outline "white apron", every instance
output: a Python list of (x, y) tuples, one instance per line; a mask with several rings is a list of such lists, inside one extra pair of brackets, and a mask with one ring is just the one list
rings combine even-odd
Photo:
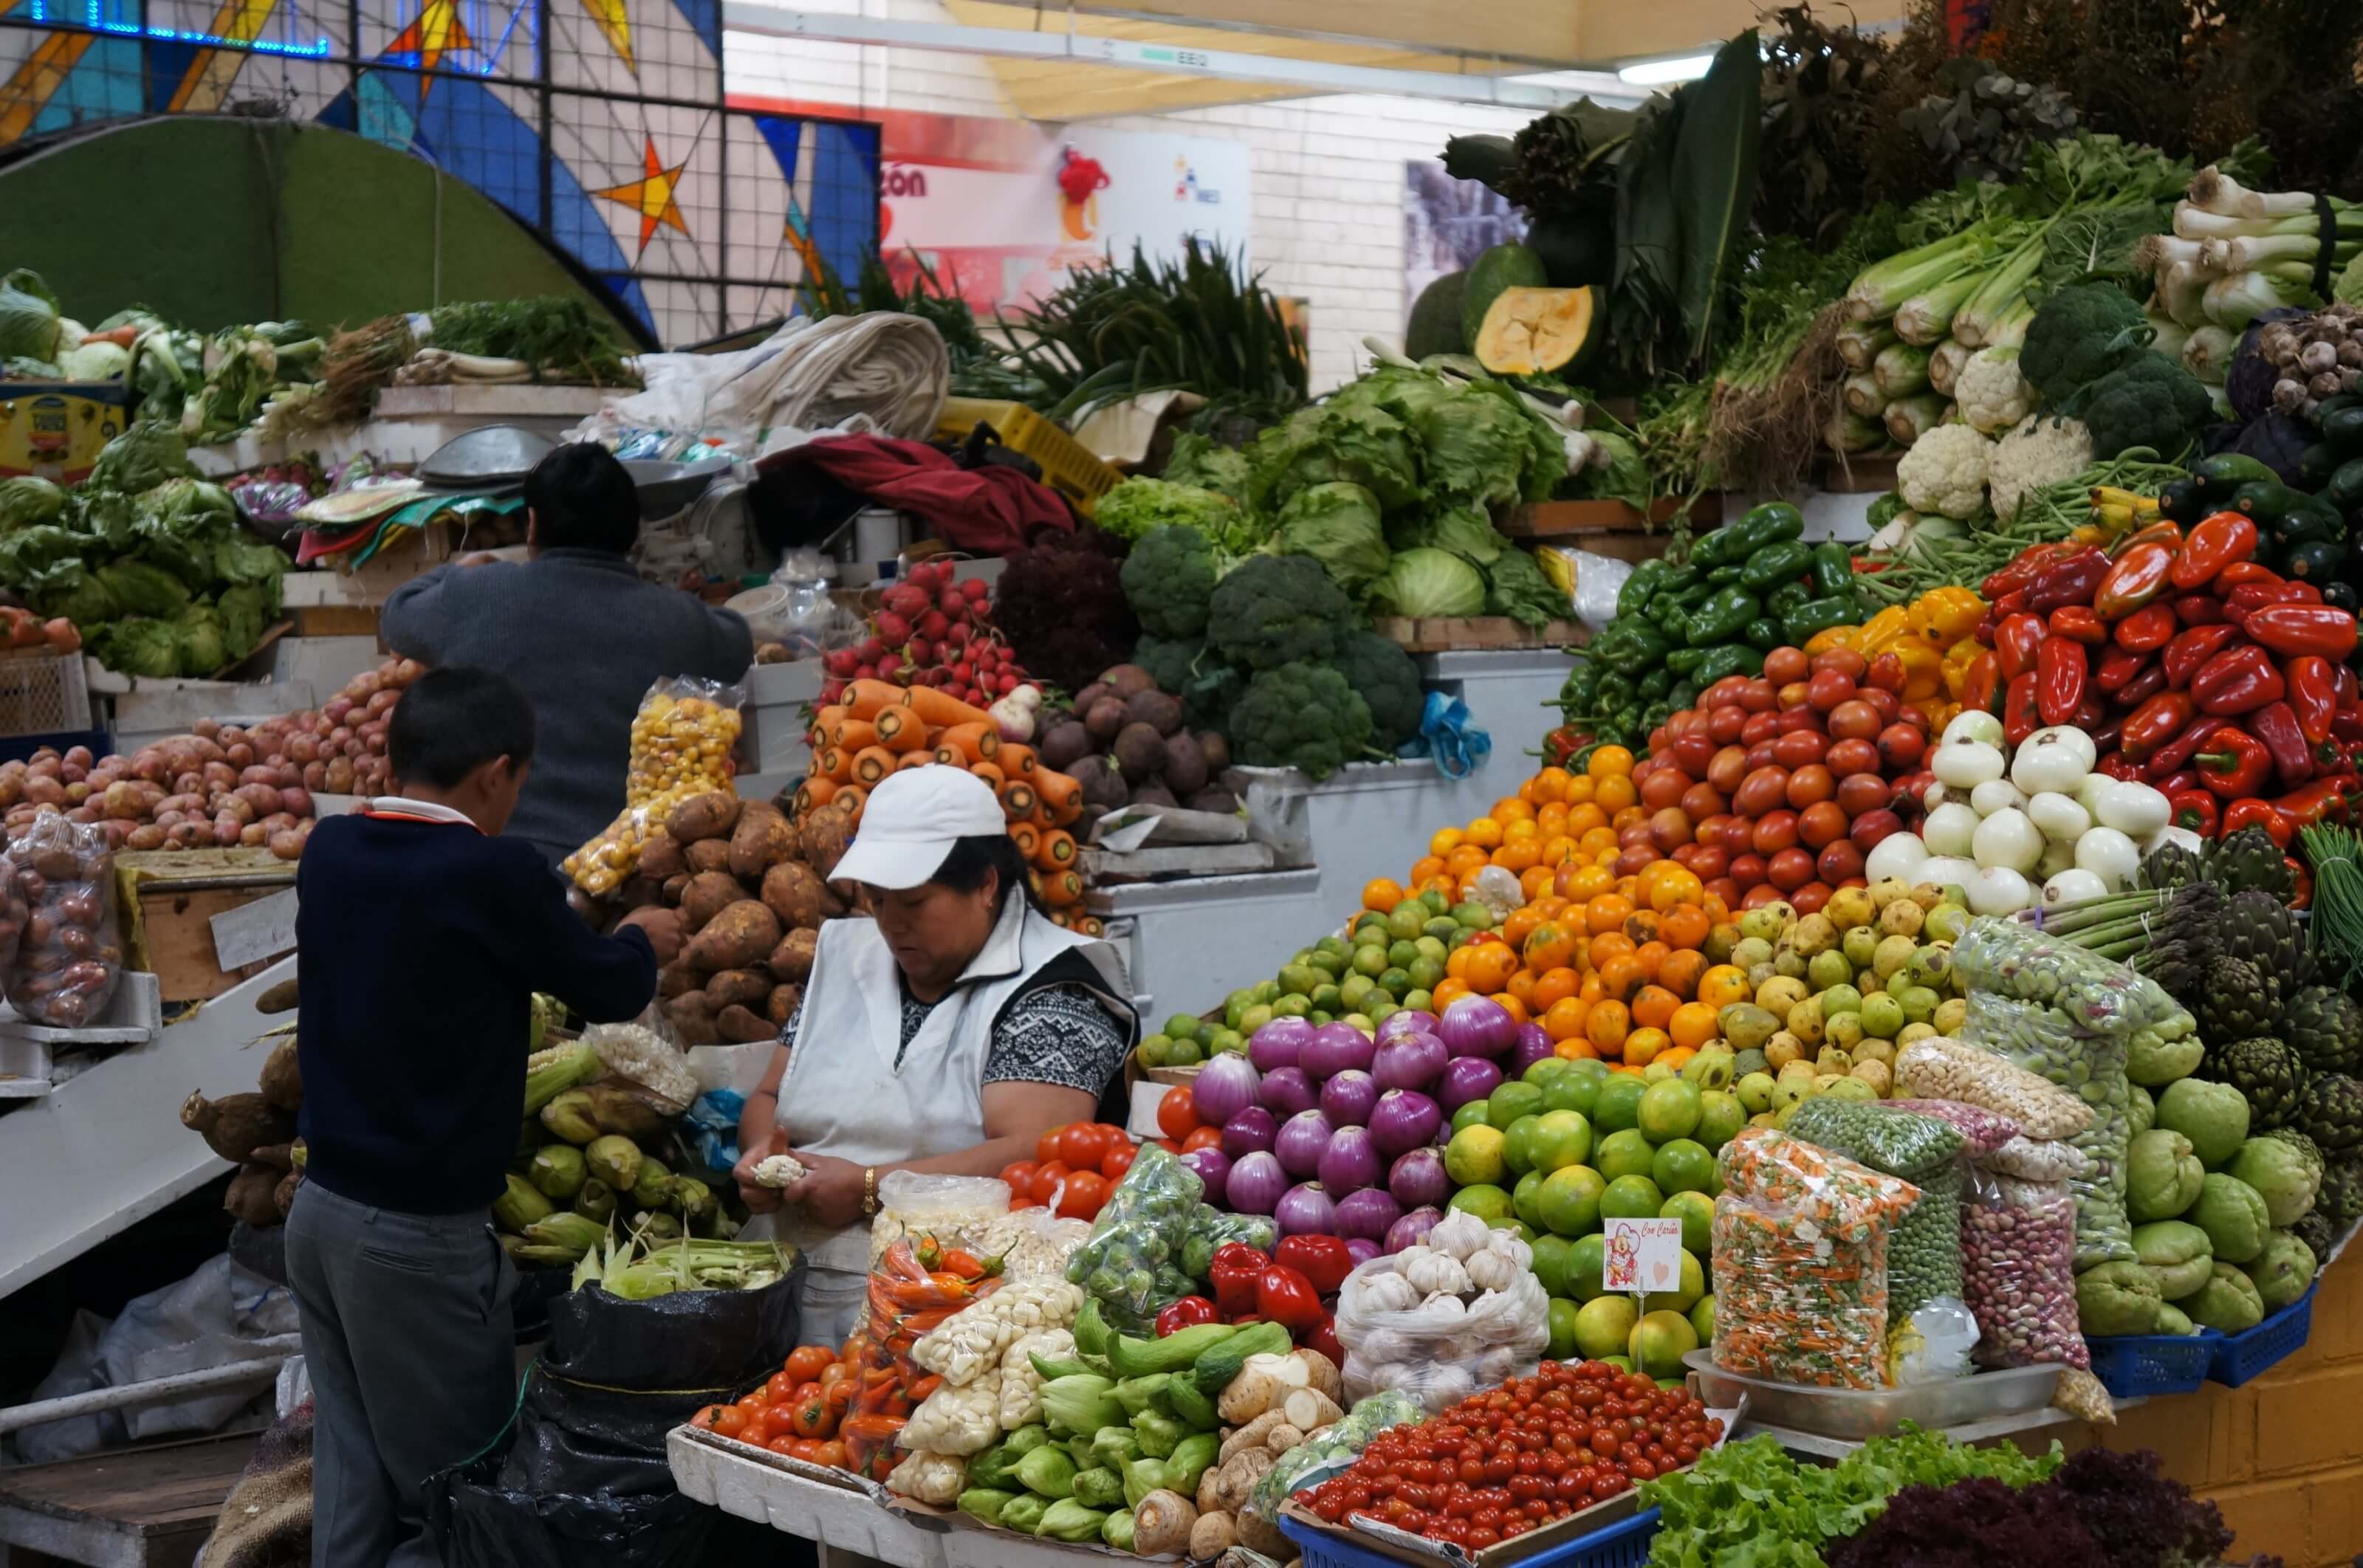
[[(901, 1039), (902, 982), (890, 949), (871, 919), (839, 919), (823, 925), (775, 1114), (791, 1147), (868, 1165), (925, 1158), (969, 1148), (986, 1141), (981, 1094), (993, 1022), (1006, 1004), (1053, 958), (1078, 949), (1101, 978), (1094, 995), (1128, 1026), (1134, 1015), (1119, 956), (1112, 944), (1067, 931), (1032, 911), (1022, 897), (1011, 897), (986, 944), (904, 1051)], [(781, 1234), (804, 1250), (809, 1264), (800, 1311), (803, 1342), (837, 1347), (858, 1327), (866, 1297), (871, 1224), (867, 1219), (832, 1231), (791, 1210), (781, 1217)]]

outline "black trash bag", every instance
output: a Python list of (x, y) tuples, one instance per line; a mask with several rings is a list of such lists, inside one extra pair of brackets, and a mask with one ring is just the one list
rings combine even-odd
[(673, 1491), (641, 1496), (621, 1497), (522, 1491), (500, 1486), (494, 1480), (502, 1458), (487, 1455), (429, 1481), (426, 1498), (427, 1521), (438, 1540), (446, 1568), (693, 1568), (704, 1560), (716, 1512)]
[(632, 1302), (596, 1289), (570, 1290), (548, 1303), (549, 1337), (540, 1364), (555, 1375), (614, 1388), (683, 1390), (723, 1387), (742, 1383), (759, 1370), (771, 1372), (797, 1344), (799, 1298), (806, 1263), (800, 1253), (787, 1276), (759, 1290), (684, 1292)]

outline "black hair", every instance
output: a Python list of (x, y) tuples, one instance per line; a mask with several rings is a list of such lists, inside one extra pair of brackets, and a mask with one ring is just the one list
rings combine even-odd
[(629, 551), (638, 539), (641, 520), (638, 495), (628, 471), (609, 450), (594, 442), (562, 444), (536, 464), (524, 480), (523, 498), (535, 521), (537, 544), (542, 548), (589, 548), (620, 555)]
[(963, 836), (956, 839), (930, 880), (966, 893), (982, 889), (987, 871), (997, 873), (996, 916), (1005, 908), (1008, 895), (1015, 889), (1038, 911), (1027, 878), (1026, 863), (1014, 840), (1004, 834)]
[(455, 667), (427, 671), (405, 690), (391, 712), (387, 732), (388, 758), (393, 778), (401, 782), (446, 789), (455, 787), (478, 767), (505, 756), (521, 769), (533, 759), (536, 726), (534, 713), (522, 690), (505, 677), (483, 668)]

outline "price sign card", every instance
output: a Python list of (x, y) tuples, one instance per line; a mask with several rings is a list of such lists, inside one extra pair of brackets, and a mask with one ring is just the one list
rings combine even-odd
[(1682, 1225), (1679, 1218), (1614, 1218), (1604, 1221), (1604, 1286), (1609, 1292), (1645, 1293), (1675, 1290), (1680, 1286)]

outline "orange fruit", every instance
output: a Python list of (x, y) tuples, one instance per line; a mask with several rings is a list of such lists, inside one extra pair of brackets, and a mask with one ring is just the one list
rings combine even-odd
[(1423, 887), (1446, 870), (1446, 861), (1440, 856), (1431, 855), (1421, 857), (1414, 863), (1406, 878), (1406, 887), (1415, 890)]
[(1439, 873), (1422, 879), (1416, 890), (1422, 894), (1431, 891), (1437, 891), (1449, 897), (1454, 888), (1453, 878), (1447, 873)]
[(1662, 938), (1676, 948), (1692, 950), (1702, 947), (1712, 929), (1712, 922), (1705, 910), (1698, 902), (1683, 902), (1660, 911), (1659, 932)]
[(1498, 849), (1492, 853), (1492, 863), (1513, 872), (1521, 874), (1538, 866), (1541, 860), (1541, 846), (1532, 835), (1532, 824), (1521, 823), (1512, 826), (1528, 830), (1527, 837), (1509, 839)]
[(1652, 1027), (1638, 1027), (1629, 1032), (1624, 1043), (1624, 1060), (1630, 1066), (1646, 1066), (1670, 1045), (1669, 1037), (1662, 1029)]
[(1730, 1003), (1752, 999), (1753, 992), (1742, 969), (1731, 965), (1718, 965), (1708, 969), (1702, 977), (1697, 988), (1697, 1001), (1718, 1010)]
[(1600, 933), (1592, 938), (1586, 951), (1591, 965), (1595, 970), (1613, 957), (1633, 955), (1636, 945), (1620, 931)]
[(1545, 921), (1535, 925), (1521, 945), (1522, 955), (1527, 966), (1538, 972), (1567, 966), (1574, 957), (1577, 937), (1575, 930), (1556, 922)]
[(1605, 891), (1591, 900), (1586, 907), (1586, 921), (1588, 929), (1596, 934), (1623, 929), (1626, 919), (1634, 912), (1630, 900), (1620, 894)]
[(1594, 801), (1604, 811), (1613, 813), (1633, 807), (1637, 800), (1637, 790), (1627, 775), (1614, 775), (1599, 779)]
[(1520, 801), (1530, 806), (1537, 806), (1542, 803), (1538, 791), (1538, 782), (1540, 776), (1537, 775), (1522, 782), (1516, 793)]
[(1590, 776), (1571, 776), (1561, 799), (1571, 807), (1579, 807), (1590, 803), (1593, 801), (1597, 784)]
[(1513, 993), (1505, 989), (1492, 995), (1490, 999), (1503, 1008), (1511, 1016), (1515, 1023), (1522, 1026), (1528, 1021), (1530, 1016), (1523, 1001)]
[(1591, 1005), (1571, 995), (1549, 1003), (1541, 1014), (1540, 1022), (1546, 1032), (1555, 1043), (1572, 1039), (1582, 1033)]
[[(1638, 944), (1646, 945), (1659, 939), (1659, 922), (1654, 911), (1647, 909), (1637, 909), (1624, 921), (1623, 931)], [(1634, 895), (1638, 896), (1643, 890), (1636, 886)]]
[(1520, 876), (1521, 896), (1532, 902), (1548, 891), (1554, 875), (1553, 867), (1548, 864), (1537, 864), (1525, 869)]
[(1531, 821), (1535, 813), (1532, 804), (1515, 796), (1508, 796), (1497, 801), (1488, 811), (1487, 815), (1504, 825), (1519, 821)]
[(1657, 982), (1678, 997), (1687, 999), (1694, 995), (1700, 980), (1708, 966), (1704, 955), (1691, 947), (1673, 950), (1657, 969)]
[(1503, 841), (1503, 823), (1492, 816), (1476, 818), (1467, 827), (1464, 844), (1489, 851), (1499, 846)]
[(1608, 999), (1622, 1002), (1630, 1000), (1648, 980), (1648, 972), (1634, 955), (1618, 954), (1601, 965), (1599, 970), (1604, 994)]
[(1663, 1050), (1657, 1055), (1655, 1061), (1663, 1063), (1677, 1073), (1697, 1054), (1695, 1050), (1677, 1044)]
[(1655, 940), (1639, 944), (1634, 956), (1643, 966), (1645, 973), (1654, 977), (1673, 950), (1663, 942)]
[(1445, 962), (1446, 976), (1451, 980), (1464, 979), (1474, 948), (1468, 944), (1450, 951)]
[(1669, 989), (1655, 984), (1647, 984), (1641, 987), (1632, 999), (1630, 1008), (1635, 1022), (1661, 1030), (1669, 1023), (1681, 1005), (1681, 999)]
[(1446, 858), (1448, 870), (1455, 878), (1463, 878), (1491, 864), (1489, 850), (1466, 842), (1449, 852)]
[(1546, 1010), (1562, 1000), (1574, 999), (1581, 985), (1581, 977), (1573, 968), (1557, 966), (1537, 976), (1532, 1004)]
[(1427, 851), (1431, 856), (1440, 857), (1448, 856), (1462, 843), (1464, 836), (1460, 829), (1448, 827), (1439, 830), (1430, 838)]
[(1513, 974), (1506, 986), (1507, 993), (1516, 999), (1532, 1013), (1534, 1008), (1534, 999), (1539, 977), (1532, 969), (1522, 968)]
[(1530, 816), (1509, 821), (1503, 830), (1504, 845), (1538, 839), (1540, 835), (1537, 822)]
[(1523, 947), (1526, 935), (1545, 919), (1539, 911), (1528, 904), (1510, 912), (1497, 929), (1503, 941), (1513, 947)]
[(1676, 1010), (1667, 1026), (1670, 1036), (1679, 1047), (1694, 1051), (1717, 1036), (1719, 1032), (1717, 1010), (1701, 1001), (1685, 1002)]
[(1537, 811), (1535, 825), (1545, 837), (1564, 832), (1569, 815), (1569, 808), (1559, 801), (1545, 802)]
[(1592, 1006), (1585, 1021), (1584, 1036), (1603, 1055), (1621, 1059), (1629, 1028), (1629, 1014), (1623, 1002), (1612, 999), (1603, 999)]
[(1576, 840), (1561, 831), (1542, 840), (1540, 864), (1547, 867), (1556, 867), (1568, 862), (1576, 853)]
[(1361, 900), (1363, 908), (1383, 913), (1391, 913), (1406, 897), (1404, 889), (1392, 878), (1379, 878), (1367, 882), (1361, 890)]
[(1596, 747), (1587, 763), (1587, 773), (1595, 781), (1615, 777), (1629, 777), (1635, 764), (1633, 752), (1623, 745), (1607, 745)]
[(1608, 814), (1600, 805), (1588, 801), (1573, 806), (1567, 813), (1567, 831), (1580, 836), (1595, 828), (1605, 827)]
[(1501, 992), (1518, 966), (1518, 956), (1514, 950), (1501, 943), (1487, 944), (1470, 943), (1464, 949), (1471, 955), (1462, 977), (1471, 989), (1483, 994)]
[(1578, 1036), (1557, 1041), (1554, 1044), (1554, 1055), (1562, 1060), (1578, 1060), (1597, 1059), (1600, 1054), (1588, 1039)]
[(1591, 864), (1577, 864), (1554, 878), (1554, 892), (1569, 899), (1587, 903), (1592, 899), (1612, 889), (1614, 878), (1604, 868)]
[(1551, 767), (1543, 769), (1530, 781), (1534, 791), (1533, 798), (1537, 806), (1564, 803), (1568, 785), (1571, 782), (1570, 775), (1562, 767)]
[(1648, 900), (1652, 909), (1661, 913), (1679, 904), (1697, 902), (1703, 895), (1703, 884), (1694, 872), (1676, 862), (1671, 860), (1657, 863), (1670, 869), (1657, 878), (1649, 890)]
[(1451, 1001), (1470, 993), (1470, 988), (1465, 980), (1456, 976), (1440, 981), (1431, 989), (1431, 999), (1435, 1010), (1439, 1012)]

